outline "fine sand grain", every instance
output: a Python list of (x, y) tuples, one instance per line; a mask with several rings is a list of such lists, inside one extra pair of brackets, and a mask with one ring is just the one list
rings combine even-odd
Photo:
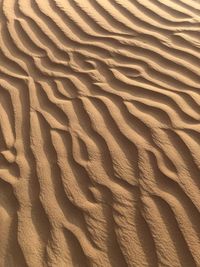
[(200, 267), (200, 0), (0, 0), (0, 267), (159, 267)]

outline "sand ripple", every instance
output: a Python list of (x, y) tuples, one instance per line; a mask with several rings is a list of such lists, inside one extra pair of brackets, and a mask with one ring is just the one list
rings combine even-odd
[(146, 266), (191, 267), (200, 266), (200, 93), (200, 2), (192, 0), (36, 0), (0, 0), (0, 138), (0, 267), (45, 266), (55, 267), (88, 266), (101, 267)]

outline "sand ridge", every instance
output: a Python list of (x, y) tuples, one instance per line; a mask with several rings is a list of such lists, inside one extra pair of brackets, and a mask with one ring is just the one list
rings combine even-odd
[(191, 267), (200, 266), (200, 153), (200, 41), (200, 2), (192, 0), (0, 0), (0, 185), (0, 267), (84, 267), (88, 266), (101, 267), (145, 267)]

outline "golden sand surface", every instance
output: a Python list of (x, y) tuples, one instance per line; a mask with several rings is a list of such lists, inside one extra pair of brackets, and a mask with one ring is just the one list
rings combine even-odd
[(200, 0), (0, 0), (0, 267), (187, 267), (200, 267)]

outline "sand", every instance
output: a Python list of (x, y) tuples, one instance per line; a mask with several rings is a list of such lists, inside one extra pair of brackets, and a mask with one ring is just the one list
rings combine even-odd
[(191, 267), (200, 266), (200, 44), (200, 0), (0, 0), (0, 267), (126, 267)]

